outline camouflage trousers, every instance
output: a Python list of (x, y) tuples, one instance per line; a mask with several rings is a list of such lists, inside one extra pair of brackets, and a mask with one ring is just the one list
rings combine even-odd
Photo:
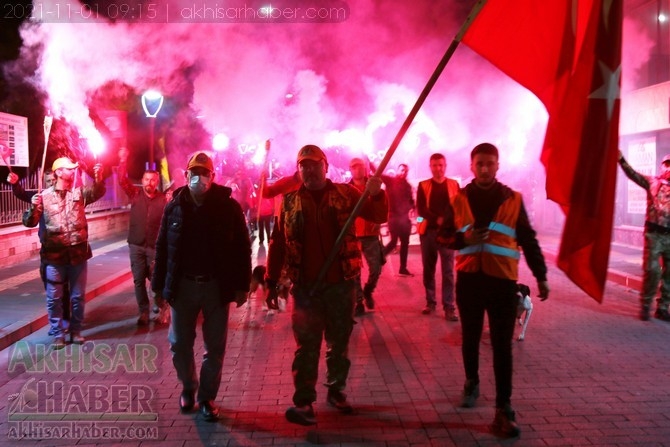
[(350, 280), (334, 284), (323, 284), (314, 295), (310, 296), (310, 287), (295, 286), (293, 289), (294, 303), (292, 318), (292, 327), (297, 346), (292, 367), (295, 390), (293, 397), (294, 404), (298, 406), (310, 404), (316, 400), (316, 387), (321, 344), (324, 337), (326, 342), (326, 363), (327, 371), (325, 387), (342, 391), (345, 387), (351, 363), (348, 357), (348, 345), (354, 322), (353, 313), (355, 298), (354, 281)]
[(364, 288), (371, 294), (375, 289), (381, 275), (383, 265), (386, 261), (383, 252), (383, 247), (378, 236), (367, 236), (358, 238), (361, 244), (361, 250), (368, 266), (368, 277), (364, 287), (362, 285), (362, 272), (355, 284), (357, 302), (363, 302), (364, 294), (363, 292)]
[(652, 302), (658, 291), (660, 281), (660, 288), (661, 294), (658, 300), (658, 308), (662, 310), (668, 309), (670, 302), (670, 234), (664, 234), (649, 232), (645, 232), (645, 239), (643, 261), (643, 281), (640, 299), (643, 306), (650, 307)]

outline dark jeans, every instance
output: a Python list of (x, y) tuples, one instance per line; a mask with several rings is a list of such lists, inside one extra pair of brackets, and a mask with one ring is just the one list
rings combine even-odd
[[(169, 340), (171, 347), (173, 362), (178, 378), (182, 383), (185, 390), (198, 391), (197, 398), (198, 402), (215, 400), (220, 386), (226, 344), (229, 312), (229, 304), (221, 301), (218, 283), (214, 280), (204, 283), (197, 283), (193, 281), (182, 279), (172, 305), (172, 321), (169, 332)], [(200, 371), (200, 381), (196, 373), (194, 354), (194, 345), (198, 316), (202, 311), (203, 317), (202, 332), (205, 351)]]
[(59, 337), (63, 336), (65, 327), (63, 321), (63, 296), (66, 282), (69, 286), (71, 311), (69, 326), (71, 333), (78, 334), (82, 328), (85, 310), (85, 301), (87, 274), (87, 260), (77, 265), (46, 265), (45, 269), (46, 279), (46, 293), (47, 309), (50, 327), (49, 334)]
[(146, 281), (151, 278), (155, 256), (155, 250), (154, 248), (131, 244), (129, 244), (129, 253), (131, 265), (131, 270), (133, 277), (135, 295), (140, 314), (149, 314), (150, 306), (147, 290)]
[(399, 240), (400, 242), (400, 270), (406, 269), (407, 264), (409, 241), (411, 233), (411, 222), (408, 216), (394, 216), (389, 216), (388, 226), (391, 237), (391, 239), (384, 249), (384, 255), (387, 255), (394, 250)]
[(427, 306), (436, 307), (436, 283), (435, 278), (437, 259), (439, 254), (441, 266), (442, 290), (442, 305), (444, 310), (454, 310), (455, 306), (454, 301), (454, 251), (449, 249), (444, 245), (437, 242), (437, 229), (428, 229), (424, 234), (420, 235), (420, 240), (423, 269), (423, 284), (425, 289)]
[(264, 242), (266, 235), (269, 242), (270, 238), (271, 232), (274, 217), (273, 215), (268, 215), (266, 216), (260, 216), (259, 220), (259, 224), (258, 233), (259, 241)]
[[(63, 320), (70, 321), (71, 308), (69, 287), (69, 283), (65, 282), (63, 285), (63, 295), (61, 301), (62, 301), (63, 315)], [(39, 269), (40, 277), (43, 282), (45, 290), (45, 292), (47, 287), (46, 272), (46, 265), (45, 261), (41, 259)], [(55, 335), (50, 333), (47, 335)]]
[(297, 346), (292, 367), (295, 390), (293, 401), (296, 406), (310, 404), (316, 400), (316, 386), (321, 345), (324, 337), (326, 342), (326, 364), (327, 370), (326, 387), (341, 391), (345, 388), (351, 362), (348, 357), (348, 345), (354, 323), (353, 314), (355, 297), (354, 290), (354, 281), (346, 281), (335, 284), (325, 284), (313, 297), (309, 296), (310, 288), (295, 286), (292, 291), (295, 300), (292, 318), (292, 327)]
[(456, 298), (461, 320), (462, 336), (462, 353), (465, 371), (466, 379), (479, 383), (479, 348), (483, 327), (485, 311), (488, 316), (491, 344), (493, 352), (493, 364), (496, 387), (496, 408), (501, 408), (510, 403), (512, 391), (512, 375), (513, 369), (512, 344), (518, 299), (516, 295), (516, 281), (497, 278), (481, 273), (470, 273), (458, 272), (456, 286)]

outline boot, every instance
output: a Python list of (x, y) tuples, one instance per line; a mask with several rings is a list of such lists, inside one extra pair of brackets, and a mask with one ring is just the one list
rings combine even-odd
[(503, 437), (518, 437), (520, 434), (520, 430), (515, 420), (515, 412), (509, 404), (502, 408), (496, 408), (495, 418), (491, 426), (491, 430), (495, 435)]
[(371, 285), (366, 285), (364, 288), (363, 293), (365, 305), (369, 310), (374, 309), (375, 305), (374, 300), (372, 296), (373, 289), (369, 286)]
[(357, 303), (354, 310), (355, 317), (356, 316), (360, 316), (365, 314), (365, 309), (362, 301), (358, 302)]

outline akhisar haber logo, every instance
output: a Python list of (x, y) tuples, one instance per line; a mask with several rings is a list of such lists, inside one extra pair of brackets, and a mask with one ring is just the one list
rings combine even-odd
[(8, 421), (44, 420), (79, 421), (156, 421), (159, 415), (152, 408), (151, 402), (154, 396), (154, 390), (146, 384), (73, 384), (68, 382), (39, 380), (32, 378), (25, 383), (20, 391), (9, 396)]

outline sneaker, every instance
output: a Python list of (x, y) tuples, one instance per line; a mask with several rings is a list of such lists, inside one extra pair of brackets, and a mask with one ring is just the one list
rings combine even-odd
[(338, 390), (333, 389), (329, 389), (327, 397), (327, 403), (331, 406), (335, 408), (339, 411), (344, 414), (354, 414), (354, 409), (349, 403), (345, 394)]
[(415, 276), (410, 272), (409, 272), (407, 268), (401, 268), (399, 271), (399, 275), (402, 276), (406, 276), (411, 277)]
[(451, 309), (447, 309), (449, 310), (445, 310), (445, 317), (446, 321), (455, 322), (459, 321), (459, 319), (457, 315), (456, 314), (455, 310)]
[(641, 309), (640, 310), (640, 320), (644, 321), (648, 321), (650, 318), (650, 307), (647, 305), (642, 305)]
[(141, 313), (139, 317), (138, 316), (137, 325), (140, 326), (145, 326), (149, 324), (149, 317), (148, 313)]
[(435, 312), (435, 306), (428, 305), (422, 310), (422, 314), (424, 315), (428, 315)]
[(305, 404), (307, 405), (291, 407), (286, 411), (285, 416), (289, 422), (301, 425), (307, 426), (316, 424), (315, 414), (311, 404)]
[(461, 407), (466, 408), (471, 408), (475, 406), (476, 400), (479, 396), (479, 384), (471, 380), (466, 380), (463, 391), (461, 403)]
[(494, 420), (491, 426), (491, 430), (495, 435), (503, 437), (518, 437), (520, 434), (520, 430), (515, 420), (515, 413), (509, 404), (502, 408), (497, 408), (496, 411)]
[(663, 321), (670, 322), (670, 312), (666, 309), (657, 309), (654, 314), (655, 318), (659, 319)]
[(355, 316), (360, 316), (365, 314), (365, 310), (364, 306), (362, 302), (357, 302), (354, 311)]
[(74, 332), (70, 334), (70, 339), (71, 343), (80, 345), (84, 343), (86, 341), (84, 337), (78, 332)]
[(52, 346), (54, 350), (59, 350), (65, 348), (66, 344), (63, 336), (58, 336), (54, 338), (54, 340)]

